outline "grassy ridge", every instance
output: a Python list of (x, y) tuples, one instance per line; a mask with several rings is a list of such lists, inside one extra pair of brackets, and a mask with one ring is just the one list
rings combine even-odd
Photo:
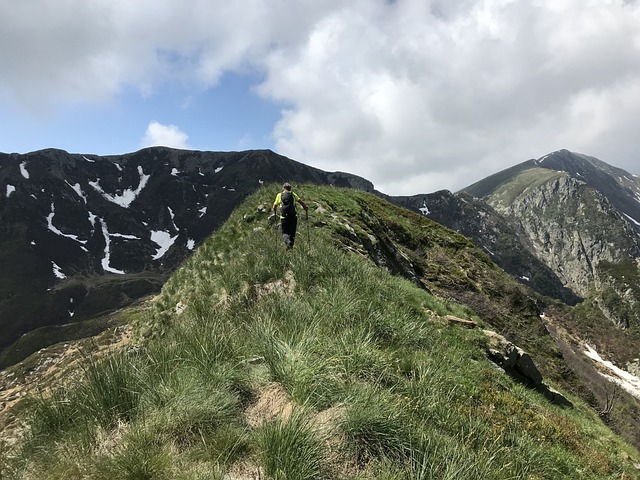
[[(487, 362), (483, 334), (448, 326), (440, 319), (447, 314), (470, 317), (469, 308), (439, 298), (374, 266), (366, 257), (341, 249), (336, 222), (347, 230), (364, 227), (344, 224), (344, 218), (363, 215), (361, 199), (374, 210), (378, 200), (360, 193), (306, 186), (300, 190), (312, 206), (313, 229), (301, 222), (296, 249), (288, 252), (266, 224), (266, 214), (255, 214), (257, 205), (270, 201), (271, 191), (261, 190), (238, 209), (220, 231), (203, 244), (165, 286), (152, 311), (137, 325), (143, 340), (136, 350), (116, 351), (100, 360), (86, 360), (80, 379), (34, 400), (24, 440), (15, 447), (1, 441), (0, 478), (183, 479), (264, 478), (410, 479), (619, 478), (635, 474), (633, 462), (637, 453), (614, 436), (585, 406), (568, 411), (548, 404), (542, 396), (515, 383)], [(432, 236), (432, 248), (466, 249), (462, 238), (453, 234), (442, 242)], [(409, 219), (398, 219), (397, 224), (412, 229)], [(444, 234), (435, 227), (425, 237)]]

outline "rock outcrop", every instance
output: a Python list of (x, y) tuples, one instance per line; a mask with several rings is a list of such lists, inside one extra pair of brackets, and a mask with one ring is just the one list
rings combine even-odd
[(526, 352), (502, 336), (492, 331), (484, 330), (483, 333), (489, 338), (488, 358), (510, 375), (526, 385), (535, 389), (542, 393), (552, 403), (567, 407), (572, 407), (573, 405), (566, 397), (543, 382), (543, 376), (535, 364), (531, 356)]

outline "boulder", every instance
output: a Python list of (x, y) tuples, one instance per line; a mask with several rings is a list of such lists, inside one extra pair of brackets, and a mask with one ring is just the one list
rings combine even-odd
[(508, 340), (503, 336), (493, 331), (483, 330), (483, 333), (489, 338), (487, 353), (489, 359), (511, 376), (526, 385), (536, 389), (541, 393), (550, 401), (555, 404), (568, 407), (573, 407), (572, 403), (560, 393), (543, 383), (543, 377), (532, 358), (529, 354)]

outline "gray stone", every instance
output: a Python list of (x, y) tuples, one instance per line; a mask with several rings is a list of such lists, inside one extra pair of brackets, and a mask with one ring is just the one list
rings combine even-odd
[(508, 374), (530, 387), (534, 388), (540, 392), (551, 402), (558, 405), (569, 407), (573, 406), (571, 402), (559, 392), (544, 384), (542, 375), (532, 358), (529, 354), (517, 346), (510, 342), (503, 336), (493, 331), (483, 330), (483, 332), (489, 339), (487, 351), (487, 355), (490, 360), (501, 368)]

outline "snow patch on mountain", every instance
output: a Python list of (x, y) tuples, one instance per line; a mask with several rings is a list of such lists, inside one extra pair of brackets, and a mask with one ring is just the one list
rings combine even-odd
[(167, 206), (171, 219), (173, 227), (175, 231), (179, 231), (179, 230), (175, 223), (175, 215), (171, 207)]
[(426, 199), (423, 199), (423, 205), (418, 210), (425, 216), (427, 216), (430, 212), (426, 204)]
[(125, 234), (115, 233), (110, 233), (110, 237), (122, 238), (126, 240), (141, 240), (140, 238), (134, 235)]
[(110, 236), (106, 222), (101, 217), (97, 217), (100, 222), (102, 227), (102, 231), (105, 242), (104, 255), (101, 261), (102, 268), (105, 272), (117, 274), (125, 274), (126, 272), (110, 267), (110, 245), (111, 241)]
[(188, 239), (186, 245), (187, 249), (192, 250), (194, 249), (195, 245), (195, 240), (193, 239)]
[(87, 196), (83, 190), (82, 189), (79, 183), (72, 185), (67, 181), (65, 179), (65, 183), (74, 190), (79, 197), (83, 199), (85, 204), (87, 203)]
[(156, 253), (153, 257), (153, 260), (156, 260), (162, 257), (169, 249), (174, 243), (178, 236), (178, 235), (171, 237), (170, 233), (166, 231), (151, 231), (151, 240), (159, 246)]
[(95, 226), (96, 220), (98, 217), (90, 211), (88, 213), (88, 219), (92, 227), (91, 230), (91, 234), (92, 236), (95, 230)]
[(59, 230), (53, 223), (53, 219), (55, 215), (55, 207), (53, 201), (51, 204), (51, 211), (47, 217), (47, 226), (48, 230), (49, 230), (57, 235), (72, 239), (73, 240), (84, 245), (87, 243), (87, 240), (80, 240), (77, 235), (71, 234), (67, 234)]
[(21, 173), (24, 178), (28, 180), (30, 177), (29, 173), (26, 168), (26, 162), (21, 162), (19, 166), (20, 170)]
[(618, 385), (636, 398), (640, 399), (640, 378), (639, 378), (624, 370), (614, 365), (612, 362), (603, 360), (596, 350), (587, 344), (585, 344), (586, 350), (584, 354), (604, 367), (609, 372), (608, 374), (602, 373), (600, 374), (610, 381)]
[(11, 194), (15, 192), (15, 186), (8, 184), (7, 183), (6, 190), (6, 198), (8, 198), (12, 195)]
[(66, 276), (62, 271), (61, 267), (54, 262), (52, 260), (53, 273), (56, 278), (60, 279), (64, 279), (67, 277)]
[(222, 167), (217, 167), (214, 171), (214, 173), (218, 173), (225, 167), (220, 166)]
[(95, 182), (89, 181), (89, 185), (90, 185), (107, 200), (124, 208), (128, 208), (131, 204), (138, 196), (145, 187), (150, 177), (151, 176), (145, 174), (141, 166), (138, 166), (138, 171), (140, 175), (140, 180), (136, 190), (129, 189), (125, 189), (122, 194), (115, 194), (113, 195), (105, 192), (99, 184), (100, 180), (99, 177)]
[(639, 222), (627, 214), (625, 212), (624, 215), (626, 217), (637, 226), (640, 226), (640, 222)]

